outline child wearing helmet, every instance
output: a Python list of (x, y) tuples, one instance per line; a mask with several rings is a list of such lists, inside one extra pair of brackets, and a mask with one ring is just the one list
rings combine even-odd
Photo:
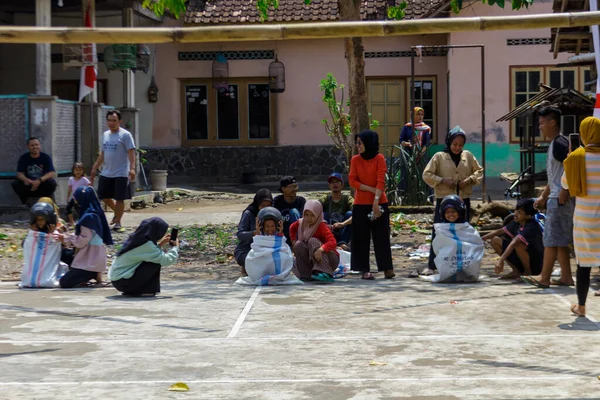
[(542, 269), (544, 253), (544, 248), (542, 240), (543, 232), (541, 225), (535, 220), (536, 212), (534, 205), (535, 199), (522, 199), (518, 201), (514, 215), (514, 220), (504, 227), (488, 234), (482, 237), (483, 240), (491, 240), (491, 245), (500, 258), (496, 264), (495, 271), (498, 274), (502, 273), (504, 266), (504, 262), (508, 262), (512, 269), (510, 273), (500, 276), (500, 279), (517, 279), (524, 275), (539, 275)]
[(286, 242), (284, 234), (284, 220), (279, 210), (273, 207), (265, 207), (258, 212), (256, 231), (252, 240), (251, 249), (245, 259), (245, 271), (247, 275), (239, 278), (236, 283), (243, 285), (256, 285), (260, 286), (290, 284), (301, 284), (302, 282), (296, 278), (292, 272), (294, 265), (294, 258), (290, 247)]
[(480, 267), (484, 252), (484, 244), (476, 229), (467, 222), (467, 207), (464, 201), (456, 194), (445, 196), (440, 203), (439, 222), (434, 224), (435, 237), (433, 239), (431, 248), (435, 256), (434, 261), (438, 271), (436, 275), (423, 277), (431, 282), (445, 283), (475, 282), (479, 280)]
[(38, 202), (31, 207), (30, 214), (30, 229), (37, 232), (50, 233), (55, 231), (58, 219), (55, 210), (53, 206), (47, 203), (43, 202)]
[(447, 223), (462, 223), (466, 222), (466, 205), (460, 197), (456, 195), (449, 195), (444, 198), (441, 203), (440, 208), (440, 215), (442, 222)]
[(266, 207), (259, 211), (258, 216), (257, 235), (278, 236), (283, 236), (284, 234), (283, 218), (279, 210), (273, 207)]

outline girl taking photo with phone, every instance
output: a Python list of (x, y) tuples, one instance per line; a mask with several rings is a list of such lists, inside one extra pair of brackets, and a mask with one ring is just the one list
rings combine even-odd
[[(114, 287), (125, 295), (137, 297), (153, 297), (160, 292), (160, 268), (175, 264), (178, 260), (179, 240), (171, 241), (171, 234), (167, 233), (169, 226), (165, 221), (158, 217), (153, 217), (142, 221), (134, 233), (130, 235), (117, 255), (109, 271), (109, 277)], [(171, 247), (166, 251), (162, 248), (167, 246)]]

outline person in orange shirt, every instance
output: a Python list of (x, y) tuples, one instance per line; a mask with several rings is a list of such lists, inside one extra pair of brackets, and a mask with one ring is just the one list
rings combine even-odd
[(373, 280), (374, 276), (370, 272), (370, 248), (371, 234), (373, 237), (374, 249), (378, 271), (383, 271), (386, 279), (395, 277), (390, 246), (390, 236), (388, 202), (384, 191), (387, 168), (384, 156), (379, 153), (379, 145), (378, 134), (373, 131), (364, 131), (355, 136), (355, 144), (359, 154), (352, 157), (350, 172), (348, 177), (350, 186), (356, 190), (353, 211), (353, 222), (351, 264), (352, 270), (362, 272), (362, 279)]

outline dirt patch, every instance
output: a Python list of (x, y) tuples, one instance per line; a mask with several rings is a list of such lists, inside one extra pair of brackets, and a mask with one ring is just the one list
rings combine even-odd
[[(193, 224), (180, 224), (181, 253), (179, 263), (163, 270), (162, 279), (169, 280), (191, 279), (200, 280), (235, 280), (239, 275), (239, 268), (232, 257), (237, 241), (236, 236), (237, 224), (203, 225)], [(392, 252), (395, 269), (401, 277), (407, 276), (409, 270), (426, 267), (427, 258), (424, 254), (416, 255), (420, 246), (428, 244), (432, 226), (432, 213), (407, 214), (399, 213), (392, 215)], [(241, 212), (252, 199), (253, 194), (233, 194), (221, 192), (209, 192), (192, 195), (178, 195), (168, 199), (167, 203), (149, 203), (145, 208), (131, 211), (131, 213), (144, 213), (150, 215), (154, 212), (167, 213), (183, 210), (204, 214), (228, 212)], [(0, 225), (0, 281), (19, 281), (23, 259), (21, 244), (27, 233), (26, 221), (17, 221)], [(108, 248), (108, 265), (131, 231), (124, 233), (113, 233), (113, 240), (117, 244)], [(479, 222), (481, 231), (485, 230), (496, 229), (500, 226), (501, 219), (492, 220), (483, 218)], [(307, 198), (319, 198), (323, 192), (300, 193)], [(372, 253), (372, 265), (374, 269), (376, 264)]]

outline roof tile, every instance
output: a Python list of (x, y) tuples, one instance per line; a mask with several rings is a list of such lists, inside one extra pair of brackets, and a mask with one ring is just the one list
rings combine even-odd
[[(204, 0), (190, 0), (186, 9), (185, 23), (202, 25), (213, 24), (230, 24), (260, 22), (260, 18), (256, 9), (255, 0), (211, 0), (210, 4)], [(312, 0), (311, 5), (305, 5), (303, 0), (280, 0), (279, 9), (269, 11), (268, 21), (272, 22), (313, 21), (332, 21), (339, 20), (337, 0)], [(362, 20), (381, 20), (388, 19), (386, 9), (390, 3), (399, 4), (401, 0), (362, 0), (361, 14)], [(405, 19), (415, 19), (426, 15), (445, 4), (445, 0), (413, 0), (408, 3)]]

